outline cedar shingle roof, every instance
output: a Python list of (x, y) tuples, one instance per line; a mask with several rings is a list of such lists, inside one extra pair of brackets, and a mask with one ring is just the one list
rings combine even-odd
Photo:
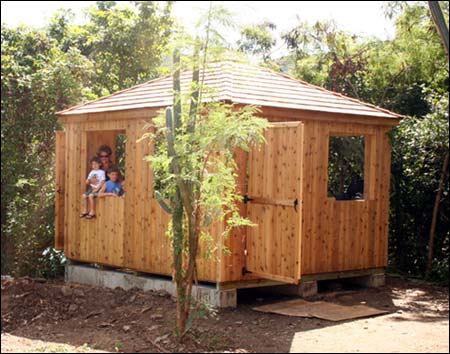
[[(210, 99), (219, 100), (228, 100), (234, 103), (249, 104), (262, 106), (348, 114), (387, 118), (401, 118), (401, 116), (389, 111), (342, 95), (265, 68), (230, 61), (211, 63), (205, 71), (205, 84), (209, 91)], [(154, 107), (166, 107), (173, 104), (173, 89), (172, 76), (168, 75), (115, 93), (59, 112), (57, 114), (66, 116), (75, 114), (92, 113)], [(192, 71), (185, 71), (181, 73), (181, 90), (187, 92), (192, 76)]]

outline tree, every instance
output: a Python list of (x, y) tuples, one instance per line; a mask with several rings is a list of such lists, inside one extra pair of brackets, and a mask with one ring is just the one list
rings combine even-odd
[(83, 96), (83, 88), (86, 84), (92, 65), (75, 47), (63, 52), (57, 48), (54, 41), (41, 31), (28, 29), (24, 27), (14, 28), (2, 26), (1, 43), (2, 64), (1, 69), (1, 155), (1, 241), (2, 272), (18, 275), (47, 275), (49, 270), (43, 252), (53, 240), (53, 215), (54, 205), (53, 191), (54, 131), (59, 128), (55, 112), (80, 101)]
[(447, 55), (449, 55), (449, 31), (448, 26), (445, 21), (442, 11), (438, 1), (428, 1), (431, 14), (433, 21), (440, 36), (444, 45)]
[(87, 27), (89, 33), (92, 50), (88, 55), (95, 60), (94, 91), (101, 95), (111, 93), (153, 78), (157, 75), (163, 49), (168, 43), (172, 21), (170, 14), (172, 2), (167, 2), (164, 8), (160, 9), (158, 2), (148, 1), (133, 1), (136, 9), (126, 6), (116, 6), (115, 2), (103, 2), (99, 1), (96, 7), (91, 7), (89, 13), (90, 22)]
[[(306, 81), (406, 115), (423, 115), (429, 112), (428, 101), (423, 93), (422, 85), (443, 92), (448, 85), (448, 60), (430, 17), (426, 2), (418, 2), (411, 6), (406, 2), (390, 2), (385, 12), (394, 18), (396, 23), (396, 36), (391, 40), (381, 40), (374, 38), (365, 38), (340, 30), (333, 21), (324, 21), (313, 24), (302, 22), (282, 36), (288, 47), (296, 76)], [(442, 9), (448, 18), (448, 2)]]
[(262, 55), (263, 62), (267, 62), (270, 58), (270, 56), (272, 49), (276, 43), (274, 35), (270, 32), (276, 29), (276, 25), (269, 21), (265, 21), (259, 24), (246, 26), (241, 30), (241, 40), (238, 41), (238, 50), (251, 55)]
[(115, 1), (99, 1), (94, 5), (88, 8), (88, 23), (81, 25), (73, 24), (74, 13), (70, 10), (60, 10), (53, 15), (46, 31), (50, 37), (56, 40), (60, 49), (65, 52), (72, 48), (76, 48), (94, 64), (93, 70), (89, 71), (91, 82), (89, 86), (91, 93), (90, 99), (102, 96), (141, 83), (158, 75), (162, 57), (171, 35), (173, 20), (170, 14), (173, 2), (169, 1), (163, 6), (154, 1), (134, 1), (129, 5), (118, 6)]
[(351, 35), (339, 29), (334, 21), (319, 21), (310, 26), (307, 22), (301, 22), (293, 29), (283, 34), (283, 38), (291, 51), (295, 65), (296, 75), (301, 77), (310, 82), (358, 99), (363, 99), (366, 88), (363, 76), (367, 66), (368, 54), (369, 49), (367, 44), (361, 44), (360, 39), (355, 35)]
[[(424, 117), (406, 117), (393, 133), (393, 152), (390, 239), (391, 261), (397, 268), (411, 275), (424, 275), (427, 265), (430, 224), (432, 223), (437, 187), (442, 179), (442, 158), (448, 151), (448, 138), (449, 134), (448, 115), (448, 96), (444, 96), (428, 91), (428, 100), (432, 111)], [(435, 232), (435, 251), (433, 259), (433, 268), (429, 274), (442, 281), (448, 278), (449, 236), (448, 232), (449, 218), (449, 188), (448, 180), (442, 185), (442, 198), (438, 198), (440, 205)]]
[(2, 158), (1, 199), (2, 271), (15, 275), (31, 275), (44, 276), (56, 270), (50, 258), (56, 254), (52, 251), (42, 254), (45, 249), (51, 249), (53, 242), (53, 232), (54, 192), (53, 188), (54, 154), (54, 131), (60, 129), (55, 112), (125, 87), (136, 84), (158, 75), (162, 55), (165, 51), (171, 31), (172, 19), (170, 15), (172, 2), (161, 5), (157, 2), (137, 1), (125, 6), (117, 6), (114, 1), (98, 2), (90, 10), (86, 24), (75, 24), (72, 10), (60, 10), (53, 15), (46, 27), (42, 30), (25, 27), (11, 28), (2, 25), (2, 107), (1, 144)]
[[(447, 150), (444, 160), (441, 177), (435, 201), (430, 231), (428, 247), (428, 259), (426, 271), (427, 277), (431, 274), (433, 262), (434, 248), (434, 242), (436, 226), (439, 209), (440, 204), (445, 182), (446, 181), (449, 162), (449, 151)], [(449, 31), (443, 15), (438, 1), (429, 1), (430, 11), (438, 32), (441, 38), (448, 56), (449, 54)]]
[(215, 102), (204, 103), (205, 88), (200, 77), (200, 72), (204, 73), (205, 67), (200, 68), (199, 55), (195, 55), (189, 107), (181, 100), (179, 72), (179, 54), (175, 50), (174, 59), (175, 70), (174, 77), (174, 102), (172, 107), (166, 109), (165, 115), (155, 120), (156, 133), (149, 135), (156, 145), (154, 155), (148, 157), (155, 175), (159, 180), (154, 184), (160, 186), (155, 192), (155, 196), (165, 210), (173, 216), (169, 232), (172, 241), (173, 253), (174, 278), (177, 288), (177, 326), (180, 336), (184, 335), (189, 328), (189, 316), (192, 304), (191, 293), (196, 274), (196, 262), (198, 255), (199, 243), (203, 241), (210, 250), (214, 248), (212, 236), (208, 232), (208, 227), (215, 222), (226, 222), (227, 226), (223, 236), (227, 235), (234, 226), (250, 225), (248, 221), (240, 216), (236, 203), (242, 199), (236, 192), (236, 166), (233, 155), (237, 148), (248, 150), (252, 144), (264, 142), (262, 132), (267, 126), (266, 120), (254, 117), (257, 108), (249, 106), (239, 109), (232, 105)]

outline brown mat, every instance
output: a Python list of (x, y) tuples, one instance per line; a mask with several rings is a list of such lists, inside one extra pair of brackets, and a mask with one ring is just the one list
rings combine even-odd
[(290, 316), (303, 317), (314, 317), (336, 322), (351, 319), (369, 317), (388, 313), (388, 311), (380, 310), (363, 305), (347, 306), (320, 301), (316, 302), (309, 302), (302, 299), (297, 299), (266, 305), (255, 307), (254, 310), (261, 312), (273, 313)]

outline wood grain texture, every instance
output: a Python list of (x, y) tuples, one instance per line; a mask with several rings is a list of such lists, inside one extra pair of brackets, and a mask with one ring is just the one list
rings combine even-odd
[(55, 138), (56, 151), (55, 162), (55, 219), (55, 249), (60, 250), (64, 250), (65, 204), (65, 193), (66, 157), (66, 135), (64, 131), (55, 131)]
[[(390, 146), (386, 126), (377, 121), (372, 125), (366, 120), (357, 123), (349, 117), (337, 121), (317, 119), (317, 112), (311, 112), (311, 117), (305, 117), (305, 111), (298, 111), (304, 121), (297, 121), (293, 111), (270, 109), (270, 119), (276, 123), (266, 134), (268, 145), (247, 153), (242, 151), (236, 153), (239, 192), (255, 198), (253, 203), (239, 205), (242, 215), (248, 215), (258, 226), (233, 230), (227, 239), (222, 236), (224, 225), (219, 223), (210, 227), (214, 244), (227, 247), (230, 253), (219, 251), (207, 260), (199, 257), (198, 276), (200, 281), (224, 283), (241, 281), (252, 278), (241, 274), (245, 266), (259, 276), (285, 282), (295, 282), (303, 275), (385, 267), (387, 263), (387, 253), (390, 169)], [(155, 274), (172, 275), (172, 248), (166, 232), (170, 218), (153, 197), (153, 176), (150, 164), (143, 158), (153, 152), (153, 146), (146, 141), (136, 142), (143, 133), (145, 124), (155, 111), (123, 111), (123, 120), (118, 113), (92, 113), (72, 116), (65, 127), (65, 133), (57, 133), (56, 181), (63, 189), (56, 202), (55, 246), (63, 247), (67, 257), (71, 259), (128, 268)], [(122, 199), (109, 198), (97, 200), (97, 220), (84, 220), (79, 217), (90, 155), (103, 143), (112, 145), (116, 134), (124, 132), (127, 136), (126, 151), (126, 196)], [(363, 201), (339, 201), (327, 197), (329, 135), (364, 135), (366, 139), (365, 164), (365, 194)], [(297, 199), (299, 203), (295, 212), (293, 202)], [(203, 255), (206, 246), (201, 245), (200, 250)]]
[(293, 203), (301, 201), (302, 127), (303, 123), (298, 122), (287, 124), (275, 124), (265, 132), (266, 145), (255, 147), (249, 152), (249, 177), (248, 194), (251, 199), (247, 207), (248, 218), (256, 225), (247, 229), (247, 269), (254, 274), (271, 279), (295, 283), (300, 279), (300, 244), (301, 206)]
[[(382, 267), (387, 266), (387, 250), (389, 203), (390, 151), (388, 138), (384, 127), (349, 123), (326, 123), (305, 121), (304, 146), (305, 151), (304, 160), (303, 191), (304, 205), (302, 233), (302, 274), (311, 274)], [(328, 171), (328, 147), (329, 137), (335, 135), (341, 136), (364, 135), (366, 139), (365, 166), (365, 193), (364, 200), (340, 201), (327, 197)]]
[[(134, 119), (114, 120), (110, 119), (67, 124), (65, 139), (61, 138), (67, 145), (67, 154), (61, 148), (58, 156), (65, 155), (62, 159), (68, 164), (64, 181), (67, 186), (63, 199), (66, 205), (64, 209), (64, 234), (58, 229), (59, 235), (65, 235), (64, 249), (68, 258), (76, 260), (118, 267), (124, 267), (154, 274), (172, 275), (172, 256), (170, 240), (166, 234), (170, 216), (159, 205), (153, 197), (153, 176), (150, 165), (144, 158), (154, 149), (148, 140), (136, 142), (144, 134), (145, 119)], [(125, 133), (127, 138), (125, 164), (126, 171), (125, 190), (125, 198), (96, 198), (96, 219), (88, 220), (79, 218), (82, 204), (82, 194), (85, 190), (85, 179), (90, 168), (89, 163), (90, 156), (95, 154), (99, 146), (105, 144), (114, 148), (116, 135)], [(199, 280), (213, 282), (218, 280), (218, 264), (217, 255), (207, 260), (200, 260), (198, 270)], [(214, 235), (221, 235), (223, 225), (216, 225), (211, 229)], [(58, 166), (58, 173), (62, 170)]]

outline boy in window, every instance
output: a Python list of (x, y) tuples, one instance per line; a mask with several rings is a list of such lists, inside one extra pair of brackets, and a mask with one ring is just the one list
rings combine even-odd
[(120, 171), (117, 166), (113, 166), (109, 168), (108, 172), (109, 180), (104, 184), (103, 185), (100, 190), (99, 197), (113, 196), (114, 197), (123, 196), (124, 192), (124, 190), (121, 182), (120, 181)]

